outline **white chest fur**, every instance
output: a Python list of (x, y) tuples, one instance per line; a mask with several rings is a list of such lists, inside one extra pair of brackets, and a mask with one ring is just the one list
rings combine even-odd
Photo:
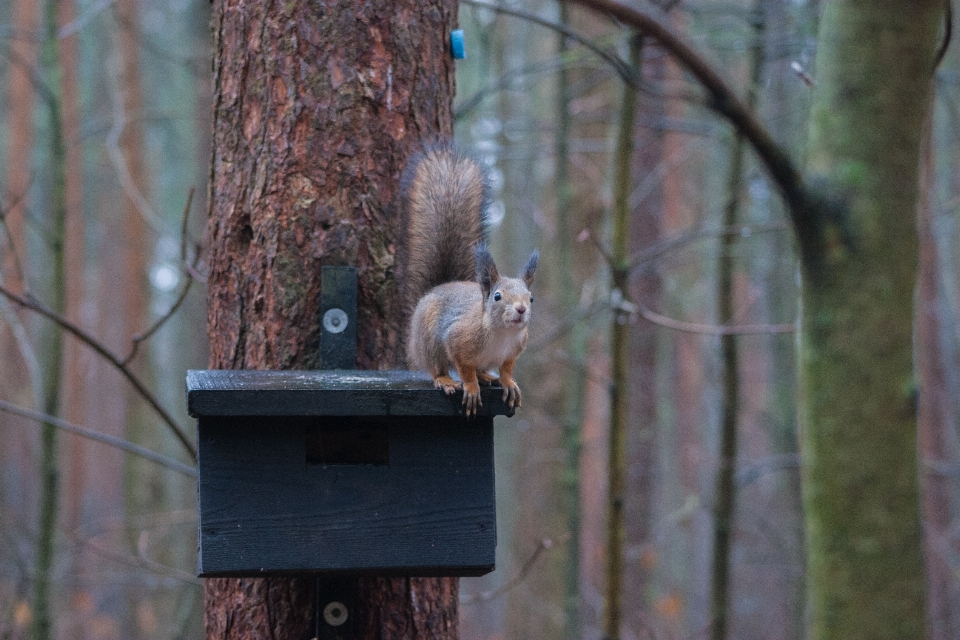
[(495, 368), (499, 368), (505, 361), (515, 358), (518, 354), (527, 332), (526, 326), (520, 329), (505, 328), (491, 333), (480, 355), (478, 369), (484, 371)]

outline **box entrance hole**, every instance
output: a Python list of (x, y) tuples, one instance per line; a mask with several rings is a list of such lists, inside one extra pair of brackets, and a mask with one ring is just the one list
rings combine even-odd
[(347, 417), (336, 419), (335, 423), (328, 420), (305, 426), (305, 441), (306, 463), (310, 465), (389, 465), (389, 447), (388, 428), (385, 421)]

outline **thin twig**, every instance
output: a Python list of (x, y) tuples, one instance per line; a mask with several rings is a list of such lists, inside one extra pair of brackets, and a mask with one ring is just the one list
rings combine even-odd
[(804, 180), (798, 167), (787, 153), (774, 139), (770, 132), (740, 98), (706, 58), (671, 30), (649, 14), (612, 0), (572, 0), (580, 5), (609, 16), (655, 40), (671, 54), (686, 71), (692, 75), (710, 96), (709, 107), (729, 121), (749, 142), (786, 201), (804, 262), (809, 265), (816, 265), (819, 251), (819, 224), (816, 204), (819, 200)]
[(50, 424), (61, 430), (126, 451), (188, 476), (197, 478), (197, 472), (196, 468), (142, 446), (114, 436), (93, 430), (47, 414), (22, 407), (0, 399), (0, 411), (18, 415), (42, 423)]
[(474, 594), (465, 594), (460, 596), (459, 600), (460, 604), (470, 604), (492, 600), (520, 584), (528, 575), (544, 552), (554, 547), (557, 542), (561, 543), (570, 538), (570, 533), (566, 532), (555, 541), (549, 538), (545, 538), (540, 541), (537, 547), (515, 576), (496, 588)]
[(27, 76), (36, 91), (42, 98), (45, 103), (49, 103), (55, 99), (49, 87), (34, 65), (27, 60), (16, 51), (9, 47), (3, 47), (0, 52), (4, 55), (13, 63), (20, 66), (22, 70)]
[(613, 266), (613, 257), (609, 250), (591, 233), (589, 229), (584, 229), (577, 235), (577, 241), (582, 242), (587, 241), (594, 246), (604, 259), (608, 266)]
[(606, 307), (607, 305), (594, 302), (587, 304), (580, 304), (571, 312), (564, 317), (559, 324), (555, 326), (546, 333), (539, 335), (537, 340), (529, 344), (528, 347), (531, 352), (537, 352), (549, 344), (563, 335), (581, 321), (591, 316), (602, 307)]
[[(739, 235), (745, 238), (758, 234), (786, 231), (788, 227), (780, 222), (759, 226), (739, 225), (710, 229), (693, 229), (682, 232), (643, 249), (632, 255), (629, 260), (629, 269), (648, 268), (653, 263), (661, 259), (665, 255), (686, 245), (703, 240), (716, 238), (729, 235)], [(612, 264), (612, 256), (607, 249), (588, 229), (584, 229), (578, 236), (578, 241), (589, 241), (601, 254), (607, 264)]]
[[(0, 226), (3, 227), (14, 267), (22, 287), (27, 288), (26, 273), (17, 250), (15, 239), (7, 219), (9, 213), (20, 205), (27, 197), (31, 186), (36, 175), (32, 173), (27, 186), (23, 193), (16, 196), (12, 203), (3, 209), (0, 209)], [(26, 218), (26, 212), (23, 217)]]
[(179, 309), (187, 297), (195, 280), (188, 269), (187, 274), (186, 282), (178, 297), (167, 312), (162, 316), (149, 328), (145, 332), (133, 336), (131, 351), (122, 362), (125, 365), (131, 362), (138, 352), (140, 343), (148, 339), (166, 323)]
[(146, 387), (133, 372), (101, 343), (81, 328), (48, 308), (37, 300), (16, 294), (0, 284), (0, 294), (20, 306), (31, 310), (47, 318), (87, 345), (121, 372), (134, 388), (148, 403), (173, 432), (188, 452), (192, 460), (196, 461), (196, 451), (189, 439), (172, 417), (161, 405), (158, 400)]
[(190, 291), (194, 281), (193, 272), (199, 260), (199, 250), (195, 255), (193, 265), (188, 265), (186, 256), (187, 252), (187, 235), (188, 219), (195, 190), (192, 186), (189, 191), (182, 218), (180, 263), (184, 266), (186, 275), (186, 282), (178, 297), (169, 310), (144, 332), (136, 335), (132, 339), (131, 351), (122, 362), (125, 365), (130, 363), (137, 354), (140, 343), (148, 339), (166, 323), (180, 308)]
[(57, 33), (58, 39), (63, 39), (77, 33), (102, 12), (114, 4), (116, 0), (101, 0), (88, 9), (74, 20), (60, 28)]
[(673, 319), (655, 312), (642, 305), (638, 305), (638, 314), (646, 320), (655, 324), (679, 331), (703, 335), (712, 335), (716, 336), (731, 335), (766, 334), (796, 333), (797, 329), (796, 324), (766, 324), (744, 325), (711, 325), (685, 322)]
[(41, 398), (43, 394), (42, 389), (42, 377), (40, 363), (33, 343), (26, 328), (14, 309), (6, 299), (0, 299), (0, 316), (5, 316), (6, 321), (10, 327), (18, 350), (26, 368), (30, 383), (30, 388), (34, 398)]
[(72, 541), (80, 547), (86, 547), (102, 557), (139, 569), (146, 569), (154, 573), (176, 579), (183, 582), (196, 585), (202, 584), (202, 580), (192, 573), (149, 560), (145, 560), (141, 558), (112, 549), (89, 538)]
[(116, 52), (110, 59), (108, 78), (111, 91), (111, 95), (113, 122), (106, 138), (106, 144), (108, 155), (114, 167), (121, 186), (127, 197), (133, 205), (135, 210), (154, 231), (160, 231), (163, 226), (162, 218), (156, 213), (138, 186), (134, 182), (126, 159), (120, 146), (120, 139), (130, 120), (124, 104), (124, 96), (120, 80), (120, 54)]
[(639, 251), (630, 257), (630, 268), (645, 267), (650, 263), (661, 259), (664, 255), (681, 247), (701, 240), (717, 238), (723, 236), (738, 235), (746, 238), (756, 234), (760, 234), (783, 231), (787, 230), (787, 225), (780, 223), (774, 223), (760, 226), (736, 225), (712, 229), (692, 229), (680, 233)]
[(623, 81), (631, 85), (636, 85), (639, 80), (635, 70), (630, 68), (629, 64), (614, 53), (596, 45), (566, 25), (544, 19), (532, 13), (507, 7), (503, 5), (489, 3), (478, 0), (461, 0), (462, 4), (466, 4), (487, 9), (526, 20), (556, 31), (577, 42), (596, 54), (611, 65)]
[(497, 80), (479, 89), (472, 95), (455, 107), (454, 118), (459, 120), (475, 109), (489, 96), (516, 86), (521, 85), (526, 76), (532, 76), (556, 70), (568, 63), (563, 60), (557, 61), (549, 60), (517, 69), (511, 69), (506, 72)]

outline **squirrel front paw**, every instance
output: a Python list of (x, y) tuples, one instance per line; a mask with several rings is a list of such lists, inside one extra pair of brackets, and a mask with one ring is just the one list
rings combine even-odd
[(434, 378), (434, 387), (441, 389), (448, 395), (450, 395), (462, 388), (462, 384), (458, 382), (448, 375), (442, 375)]
[(468, 418), (476, 416), (478, 408), (482, 405), (479, 387), (476, 383), (472, 384), (466, 384), (464, 388), (462, 404), (465, 408), (465, 413)]
[(521, 392), (519, 386), (512, 379), (508, 381), (510, 382), (502, 381), (504, 390), (503, 395), (503, 401), (512, 409), (521, 407)]

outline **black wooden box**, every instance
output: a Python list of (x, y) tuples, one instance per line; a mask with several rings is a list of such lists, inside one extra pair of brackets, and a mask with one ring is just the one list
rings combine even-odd
[(418, 576), (473, 576), (493, 571), (496, 540), (493, 457), (493, 415), (513, 415), (502, 401), (500, 388), (483, 389), (481, 414), (469, 421), (463, 416), (459, 393), (449, 397), (433, 387), (427, 375), (406, 371), (244, 371), (190, 371), (187, 375), (188, 410), (198, 420), (199, 574), (205, 577), (329, 573)]

